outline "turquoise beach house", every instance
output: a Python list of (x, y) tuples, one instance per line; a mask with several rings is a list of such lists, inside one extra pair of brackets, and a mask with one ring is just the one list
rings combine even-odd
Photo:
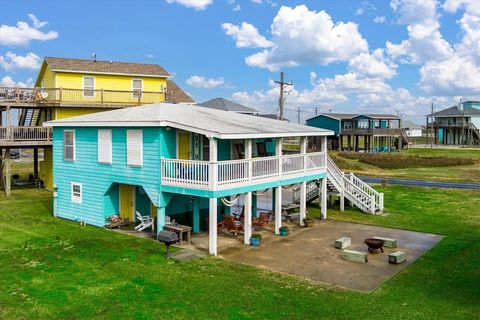
[[(245, 243), (249, 243), (251, 234), (252, 208), (256, 208), (254, 192), (259, 190), (274, 189), (275, 233), (281, 225), (282, 185), (300, 184), (300, 216), (305, 218), (306, 210), (307, 182), (320, 180), (322, 187), (318, 189), (322, 196), (322, 216), (326, 218), (327, 164), (331, 162), (326, 153), (326, 137), (333, 133), (328, 130), (247, 115), (181, 104), (160, 103), (153, 105), (134, 107), (51, 121), (45, 125), (53, 127), (53, 159), (54, 183), (57, 190), (54, 207), (54, 214), (59, 217), (83, 222), (101, 227), (105, 225), (108, 217), (115, 214), (135, 222), (135, 210), (144, 215), (150, 215), (156, 219), (155, 230), (163, 230), (167, 216), (178, 217), (192, 226), (194, 232), (198, 232), (202, 221), (208, 222), (210, 254), (216, 255), (217, 246), (217, 223), (228, 210), (221, 201), (240, 194), (244, 194)], [(282, 141), (283, 137), (300, 137), (300, 153), (282, 155)], [(307, 137), (313, 136), (323, 138), (323, 151), (307, 153)], [(205, 220), (201, 216), (202, 212), (206, 213)]]

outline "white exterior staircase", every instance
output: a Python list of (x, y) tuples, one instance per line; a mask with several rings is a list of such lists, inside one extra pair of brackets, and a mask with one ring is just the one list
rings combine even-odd
[(331, 189), (335, 189), (338, 193), (364, 212), (374, 214), (378, 212), (383, 212), (384, 208), (384, 194), (378, 192), (353, 174), (354, 173), (345, 174), (339, 169), (331, 158), (327, 154), (327, 177)]

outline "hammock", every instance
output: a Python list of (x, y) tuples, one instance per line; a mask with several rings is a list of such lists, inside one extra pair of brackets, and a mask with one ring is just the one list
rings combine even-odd
[(232, 200), (227, 200), (227, 198), (223, 197), (220, 199), (223, 204), (228, 207), (232, 207), (233, 206), (238, 202), (240, 195), (238, 195)]
[(257, 196), (261, 196), (262, 195), (268, 191), (268, 188), (260, 192), (258, 191), (252, 193)]

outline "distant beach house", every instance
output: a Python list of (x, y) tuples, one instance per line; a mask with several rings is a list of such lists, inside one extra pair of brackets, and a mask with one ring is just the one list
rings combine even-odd
[(227, 99), (218, 97), (207, 101), (202, 103), (197, 104), (198, 106), (205, 107), (213, 109), (239, 113), (244, 114), (253, 115), (262, 117), (274, 119), (278, 119), (278, 115), (270, 113), (263, 113), (256, 109), (249, 107), (243, 105)]
[[(168, 101), (175, 103), (194, 103), (191, 97), (187, 94), (175, 83), (169, 79), (170, 75), (167, 71), (157, 64), (150, 64), (65, 58), (45, 57), (36, 81), (34, 88), (20, 88), (0, 87), (0, 118), (6, 121), (5, 127), (0, 120), (0, 163), (5, 163), (5, 175), (10, 177), (10, 161), (8, 157), (9, 151), (2, 160), (2, 149), (7, 151), (13, 148), (32, 148), (34, 152), (34, 176), (40, 180), (47, 189), (53, 189), (51, 138), (51, 128), (43, 127), (43, 122), (118, 108)], [(12, 114), (12, 109), (17, 109), (19, 115), (18, 123), (13, 123)], [(38, 163), (38, 149), (43, 149), (44, 160)], [(10, 179), (6, 178), (5, 184), (8, 194), (10, 187)], [(3, 173), (3, 166), (0, 165), (0, 178)]]
[[(396, 150), (408, 145), (408, 138), (401, 124), (402, 121), (400, 117), (388, 114), (359, 114), (337, 113), (323, 113), (306, 120), (308, 126), (330, 129), (334, 132), (334, 136), (329, 137), (328, 149), (337, 150), (344, 150), (357, 151), (362, 150), (366, 152), (379, 152)], [(315, 140), (311, 142), (315, 145)]]
[[(256, 194), (272, 188), (274, 195), (275, 232), (280, 233), (282, 209), (282, 187), (298, 184), (300, 193), (300, 224), (306, 215), (306, 202), (312, 191), (321, 196), (322, 217), (326, 218), (327, 179), (338, 189), (343, 209), (344, 197), (364, 211), (371, 213), (383, 210), (383, 196), (354, 176), (348, 176), (339, 171), (326, 152), (326, 138), (333, 133), (329, 130), (237, 113), (189, 105), (162, 103), (145, 106), (135, 107), (54, 120), (45, 124), (53, 128), (53, 159), (54, 181), (57, 192), (54, 208), (56, 216), (74, 220), (80, 220), (96, 226), (104, 226), (109, 216), (118, 214), (124, 219), (136, 222), (135, 211), (156, 219), (155, 227), (157, 231), (162, 230), (169, 216), (181, 222), (192, 226), (194, 232), (198, 232), (205, 221), (209, 226), (209, 252), (215, 256), (217, 248), (217, 223), (221, 221), (223, 214), (229, 214), (228, 202), (240, 195), (244, 194), (244, 242), (249, 243), (251, 234), (252, 216), (256, 214)], [(295, 154), (282, 155), (282, 140), (287, 137), (299, 137), (301, 142), (299, 151)], [(318, 137), (322, 142), (322, 149), (317, 152), (307, 152), (307, 140), (311, 137)], [(275, 154), (264, 154), (259, 146), (272, 140)]]
[(480, 101), (468, 101), (463, 103), (463, 109), (461, 109), (457, 106), (455, 106), (441, 110), (427, 116), (427, 126), (432, 129), (433, 126), (435, 141), (436, 144), (457, 145), (467, 144), (468, 145), (476, 145), (480, 144)]
[(405, 129), (405, 132), (408, 137), (413, 138), (418, 137), (422, 137), (422, 127), (412, 121), (408, 120), (403, 120), (402, 123), (402, 128)]

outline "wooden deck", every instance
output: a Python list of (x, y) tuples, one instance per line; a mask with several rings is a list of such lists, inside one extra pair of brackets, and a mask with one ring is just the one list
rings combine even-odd
[(46, 146), (52, 146), (52, 131), (50, 127), (11, 127), (0, 127), (0, 147), (8, 148), (12, 148)]
[(131, 91), (109, 90), (99, 89), (101, 90), (91, 90), (63, 88), (26, 88), (0, 87), (0, 107), (23, 108), (38, 108), (58, 106), (71, 107), (90, 107), (117, 108), (162, 102), (170, 100), (168, 92)]

